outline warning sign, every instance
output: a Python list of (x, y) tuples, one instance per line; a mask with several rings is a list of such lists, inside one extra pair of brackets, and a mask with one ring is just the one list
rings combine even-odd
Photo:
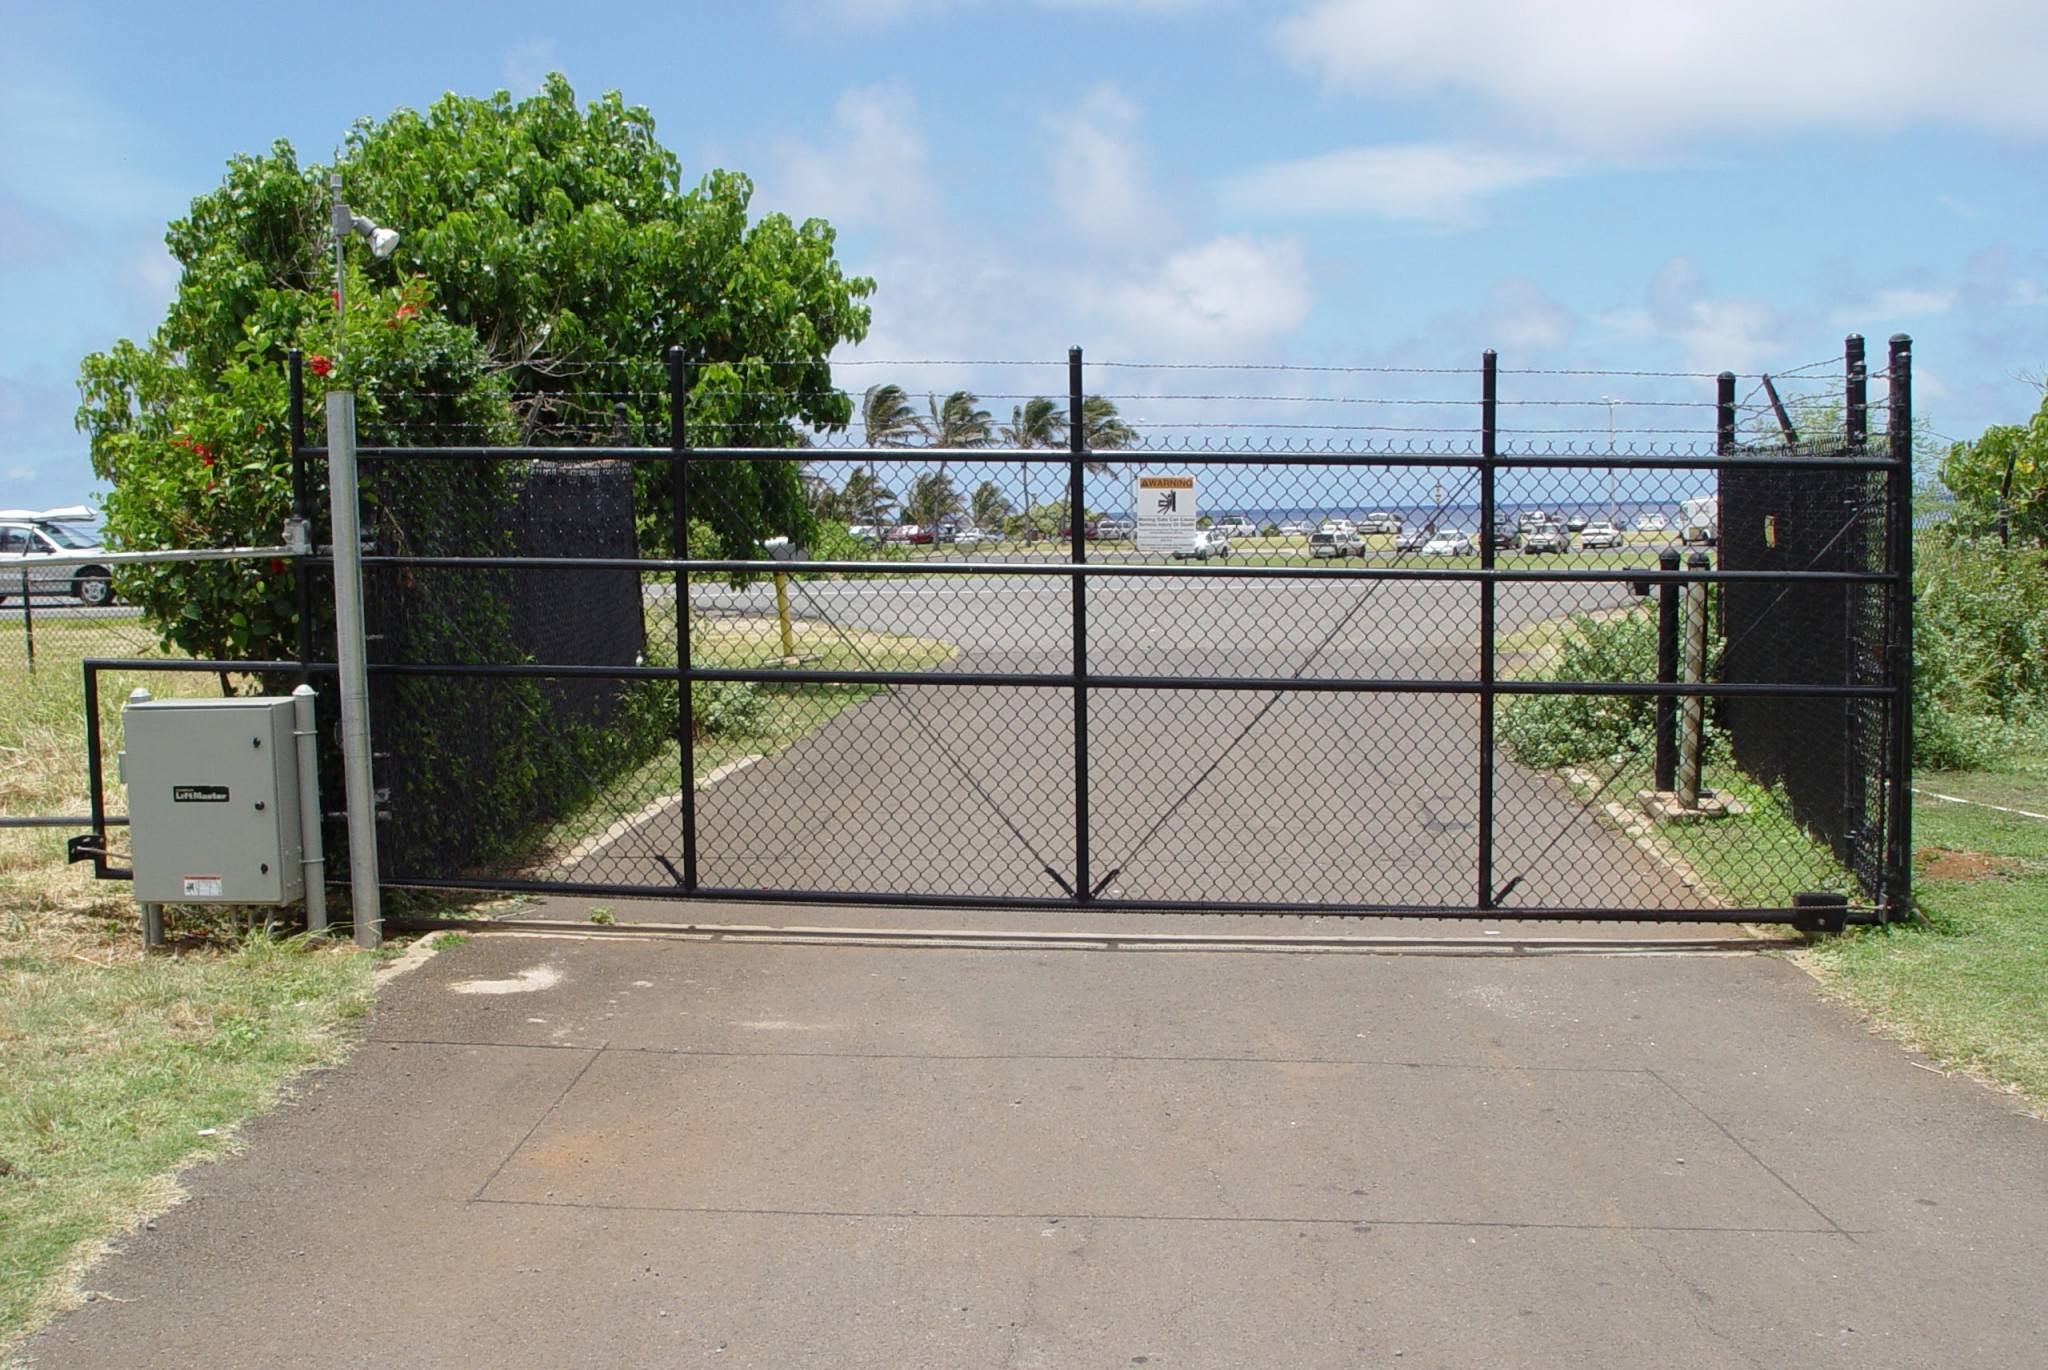
[(1141, 475), (1137, 477), (1134, 498), (1136, 521), (1136, 547), (1139, 552), (1173, 552), (1187, 549), (1192, 543), (1198, 515), (1196, 477), (1186, 474), (1169, 475)]

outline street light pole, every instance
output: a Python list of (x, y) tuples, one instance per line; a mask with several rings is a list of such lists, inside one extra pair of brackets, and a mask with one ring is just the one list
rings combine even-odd
[[(1615, 454), (1615, 407), (1624, 400), (1603, 395), (1600, 401), (1607, 406), (1608, 416), (1608, 438), (1607, 451), (1610, 458)], [(1610, 465), (1609, 470), (1610, 515), (1609, 523), (1619, 529), (1617, 489), (1617, 470)]]
[[(327, 433), (336, 623), (336, 654), (350, 856), (350, 886), (355, 942), (373, 948), (381, 943), (382, 926), (367, 678), (367, 654), (363, 603), (359, 487), (356, 453), (355, 394), (339, 387), (327, 394)], [(345, 321), (345, 245), (351, 232), (363, 237), (376, 258), (387, 258), (397, 247), (400, 235), (353, 212), (342, 200), (342, 177), (338, 171), (330, 174), (337, 324), (335, 363), (340, 365)]]

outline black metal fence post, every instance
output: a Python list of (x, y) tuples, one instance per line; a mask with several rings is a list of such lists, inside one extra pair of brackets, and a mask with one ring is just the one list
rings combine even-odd
[(1716, 451), (1718, 455), (1728, 455), (1734, 451), (1737, 443), (1736, 375), (1725, 370), (1717, 377), (1717, 402)]
[[(685, 893), (693, 893), (698, 887), (697, 819), (694, 781), (695, 755), (692, 695), (694, 680), (690, 626), (690, 579), (688, 571), (678, 568), (673, 579), (678, 694), (677, 709), (682, 857), (681, 884)], [(688, 560), (688, 481), (689, 447), (686, 411), (689, 389), (688, 369), (681, 347), (672, 345), (665, 353), (669, 384), (673, 555), (678, 562)]]
[(32, 676), (35, 670), (35, 646), (32, 604), (32, 585), (28, 566), (24, 562), (20, 584), (25, 640), (26, 666)]
[(1910, 914), (1913, 724), (1913, 423), (1911, 385), (1911, 340), (1906, 334), (1894, 334), (1889, 344), (1887, 437), (1892, 461), (1888, 536), (1892, 600), (1890, 658), (1892, 673), (1892, 745), (1888, 795), (1890, 807), (1885, 898), (1881, 916), (1893, 920)]
[(1497, 353), (1490, 348), (1483, 353), (1479, 536), (1481, 569), (1489, 574), (1480, 582), (1479, 808), (1477, 838), (1477, 891), (1480, 909), (1494, 908), (1494, 857), (1496, 662), (1496, 584), (1490, 573), (1497, 569), (1494, 530), (1496, 487), (1498, 378)]
[(308, 510), (310, 505), (305, 447), (305, 399), (302, 352), (294, 347), (288, 351), (288, 436), (292, 489), (291, 519), (303, 530), (305, 550), (295, 555), (293, 568), (296, 653), (301, 666), (300, 683), (308, 683), (308, 674), (303, 668), (311, 662), (312, 632), (307, 559), (314, 545)]
[(1862, 449), (1868, 442), (1868, 380), (1864, 338), (1859, 334), (1849, 334), (1845, 340), (1845, 444), (1852, 449)]
[[(1072, 576), (1072, 647), (1074, 686), (1075, 837), (1073, 890), (1076, 903), (1085, 903), (1092, 899), (1090, 842), (1088, 676), (1085, 575), (1078, 572)], [(1069, 350), (1069, 447), (1068, 512), (1071, 562), (1078, 567), (1087, 561), (1083, 496), (1087, 442), (1082, 348), (1075, 346)]]

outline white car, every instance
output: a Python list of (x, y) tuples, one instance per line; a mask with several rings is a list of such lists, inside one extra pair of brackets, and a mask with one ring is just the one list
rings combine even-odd
[[(36, 597), (57, 596), (73, 597), (92, 608), (113, 603), (110, 566), (74, 560), (52, 565), (58, 557), (76, 557), (102, 551), (100, 542), (67, 525), (67, 521), (91, 515), (83, 508), (47, 511), (0, 511), (0, 601), (22, 598), (24, 591)], [(51, 515), (65, 515), (65, 522)]]
[(1383, 511), (1374, 511), (1366, 515), (1359, 522), (1358, 531), (1362, 534), (1398, 534), (1403, 529), (1403, 521), (1398, 515)]
[(1344, 534), (1354, 536), (1358, 535), (1359, 530), (1352, 520), (1340, 518), (1327, 518), (1322, 521), (1318, 531)]
[(1198, 530), (1194, 533), (1188, 545), (1173, 552), (1174, 559), (1200, 559), (1206, 561), (1214, 557), (1228, 557), (1232, 551), (1228, 538), (1215, 528)]
[(975, 545), (998, 542), (1002, 539), (999, 533), (973, 525), (967, 525), (954, 530), (951, 540), (955, 545)]
[(1623, 535), (1612, 522), (1605, 520), (1596, 520), (1588, 523), (1578, 536), (1580, 548), (1584, 549), (1621, 547), (1624, 542)]
[(1258, 527), (1249, 517), (1242, 515), (1225, 515), (1218, 519), (1209, 530), (1228, 538), (1252, 539), (1258, 536)]
[(1434, 556), (1455, 557), (1475, 554), (1476, 546), (1471, 535), (1456, 529), (1440, 531), (1429, 538), (1418, 550), (1421, 556)]

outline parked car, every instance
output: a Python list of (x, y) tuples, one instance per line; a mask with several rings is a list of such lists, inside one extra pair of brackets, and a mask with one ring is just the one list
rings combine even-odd
[(1516, 517), (1516, 524), (1517, 530), (1525, 534), (1536, 526), (1550, 522), (1549, 516), (1546, 512), (1540, 510), (1521, 510)]
[(1360, 532), (1353, 520), (1342, 518), (1327, 518), (1321, 521), (1318, 531), (1340, 532), (1356, 536)]
[(1434, 533), (1419, 549), (1419, 555), (1454, 557), (1474, 554), (1477, 550), (1472, 536), (1458, 529), (1448, 529)]
[(1574, 513), (1565, 520), (1567, 530), (1574, 534), (1581, 533), (1588, 526), (1590, 521), (1586, 515)]
[(879, 542), (884, 541), (888, 529), (885, 525), (865, 524), (855, 524), (849, 526), (848, 532), (850, 537), (858, 541)]
[(1667, 530), (1669, 526), (1666, 516), (1661, 513), (1653, 512), (1640, 515), (1634, 522), (1635, 528), (1640, 531), (1651, 532), (1658, 532)]
[(1570, 535), (1563, 523), (1547, 521), (1533, 524), (1523, 533), (1522, 550), (1526, 553), (1564, 553), (1570, 551)]
[(1279, 525), (1279, 534), (1286, 536), (1294, 536), (1311, 535), (1318, 531), (1318, 526), (1314, 521), (1297, 519), (1284, 522)]
[(957, 545), (964, 546), (998, 542), (1002, 540), (1000, 533), (974, 525), (966, 525), (953, 530), (952, 541)]
[(0, 601), (21, 598), (24, 590), (34, 596), (66, 596), (76, 598), (89, 607), (101, 607), (113, 603), (110, 566), (88, 562), (51, 565), (57, 557), (101, 552), (101, 543), (71, 525), (72, 520), (90, 516), (90, 511), (81, 508), (49, 511), (0, 511)]
[(1579, 543), (1582, 549), (1622, 547), (1624, 541), (1622, 533), (1612, 522), (1605, 520), (1595, 520), (1588, 523), (1579, 534)]
[(1363, 534), (1397, 534), (1402, 530), (1403, 521), (1398, 515), (1383, 511), (1376, 511), (1366, 514), (1359, 522), (1358, 531)]
[(1211, 530), (1220, 534), (1227, 538), (1250, 539), (1259, 536), (1257, 525), (1249, 517), (1239, 514), (1227, 514), (1219, 517), (1211, 525)]
[(1230, 541), (1214, 527), (1206, 529), (1197, 530), (1191, 537), (1188, 545), (1173, 552), (1174, 559), (1200, 559), (1206, 561), (1214, 557), (1228, 557), (1231, 552)]
[(1502, 519), (1495, 522), (1492, 527), (1490, 536), (1493, 547), (1499, 550), (1516, 550), (1521, 546), (1522, 536), (1518, 529), (1509, 521)]
[(1404, 528), (1396, 533), (1393, 546), (1396, 552), (1418, 552), (1437, 533), (1434, 524), (1426, 523), (1414, 528)]
[(1097, 521), (1095, 535), (1102, 540), (1129, 540), (1134, 537), (1136, 529), (1135, 521), (1120, 517), (1106, 517)]
[(1363, 554), (1363, 544), (1355, 534), (1332, 531), (1320, 531), (1310, 535), (1308, 546), (1310, 558), (1338, 558)]

